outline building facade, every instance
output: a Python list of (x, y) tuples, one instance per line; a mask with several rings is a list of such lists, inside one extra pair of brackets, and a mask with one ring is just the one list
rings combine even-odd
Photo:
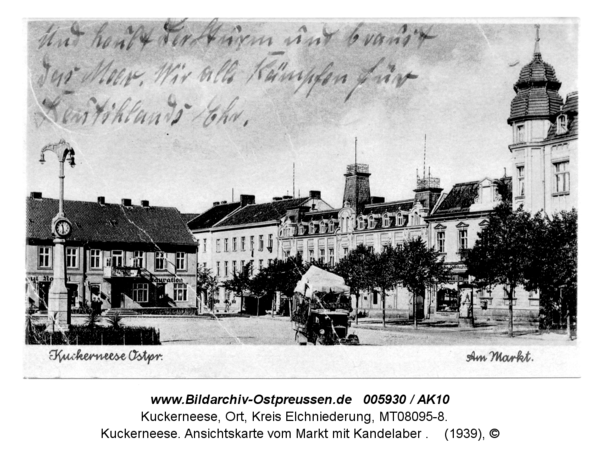
[[(303, 207), (289, 208), (279, 230), (279, 248), (278, 257), (282, 258), (300, 255), (304, 261), (318, 260), (333, 265), (359, 245), (363, 245), (375, 252), (380, 252), (384, 246), (400, 245), (407, 240), (420, 238), (427, 242), (427, 224), (425, 219), (440, 197), (442, 191), (439, 178), (418, 178), (414, 196), (408, 199), (386, 202), (384, 197), (371, 196), (369, 179), (370, 175), (368, 164), (352, 164), (347, 166), (343, 202), (344, 206), (340, 209), (313, 211)], [(412, 297), (405, 288), (398, 287), (386, 293), (385, 305), (387, 316), (412, 316), (413, 310)], [(373, 317), (382, 313), (383, 302), (381, 299), (382, 291), (361, 292), (359, 299), (359, 312)], [(425, 312), (423, 295), (417, 298), (417, 314), (422, 317)]]
[[(196, 308), (196, 282), (197, 248), (196, 242), (176, 208), (150, 206), (149, 201), (142, 201), (140, 206), (132, 205), (130, 199), (123, 199), (120, 205), (106, 203), (104, 197), (99, 197), (97, 202), (64, 201), (65, 214), (73, 224), (73, 232), (67, 240), (65, 249), (67, 285), (71, 307), (75, 309), (100, 303), (103, 309), (116, 308), (166, 307)], [(26, 298), (29, 305), (40, 310), (46, 310), (49, 290), (53, 277), (53, 238), (50, 225), (58, 210), (58, 200), (43, 197), (40, 192), (33, 192), (27, 200), (26, 282)]]

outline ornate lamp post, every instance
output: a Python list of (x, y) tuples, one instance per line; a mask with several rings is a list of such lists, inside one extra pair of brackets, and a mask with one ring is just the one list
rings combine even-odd
[(48, 330), (52, 332), (55, 330), (66, 329), (71, 322), (70, 306), (66, 284), (65, 239), (71, 234), (72, 224), (66, 217), (64, 211), (64, 164), (66, 160), (71, 167), (75, 167), (74, 151), (70, 145), (62, 139), (56, 144), (46, 145), (41, 151), (40, 164), (45, 162), (44, 153), (49, 150), (57, 155), (59, 162), (59, 180), (60, 184), (59, 205), (59, 213), (52, 219), (51, 228), (54, 236), (53, 267), (53, 279), (49, 293), (48, 316)]

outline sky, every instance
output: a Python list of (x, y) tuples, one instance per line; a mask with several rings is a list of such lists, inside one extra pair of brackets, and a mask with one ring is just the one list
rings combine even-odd
[[(401, 21), (366, 22), (359, 27), (359, 21), (213, 21), (172, 21), (167, 43), (161, 44), (166, 21), (150, 21), (113, 21), (104, 26), (102, 21), (31, 21), (28, 26), (27, 191), (41, 191), (45, 197), (58, 197), (58, 162), (47, 153), (45, 165), (38, 163), (41, 148), (64, 138), (75, 149), (77, 166), (66, 169), (65, 198), (92, 202), (101, 195), (109, 202), (149, 200), (151, 205), (173, 206), (186, 213), (201, 213), (215, 201), (231, 200), (233, 194), (254, 194), (259, 203), (287, 194), (306, 195), (309, 190), (321, 190), (323, 199), (334, 207), (341, 207), (346, 165), (354, 162), (354, 142), (358, 138), (358, 162), (370, 165), (371, 194), (385, 197), (388, 201), (412, 198), (417, 169), (423, 173), (424, 135), (427, 139), (426, 165), (447, 191), (455, 183), (501, 176), (509, 166), (511, 130), (507, 124), (514, 85), (522, 67), (533, 58), (536, 21), (459, 21), (443, 23)], [(541, 57), (555, 68), (562, 97), (578, 88), (578, 27), (575, 21), (558, 22), (540, 19)], [(331, 75), (328, 82), (268, 81), (268, 70), (255, 70), (270, 64), (281, 73), (297, 72)], [(158, 124), (132, 123), (142, 108), (158, 117)], [(242, 45), (229, 46), (220, 38), (250, 36)], [(384, 76), (413, 75), (397, 88), (395, 80), (386, 83)], [(130, 50), (114, 48), (114, 43), (126, 36), (125, 45), (133, 38)], [(93, 77), (94, 68), (113, 62), (106, 74)], [(386, 37), (381, 46), (365, 40), (380, 33)], [(94, 115), (98, 105), (111, 113), (102, 125), (102, 115)], [(180, 66), (168, 76), (160, 76), (160, 67)], [(271, 45), (247, 42), (260, 37), (273, 39)], [(149, 38), (145, 46), (139, 39), (141, 26)], [(88, 111), (86, 123), (77, 123), (75, 117)], [(321, 37), (320, 45), (309, 45), (308, 37)], [(208, 29), (215, 34), (211, 43), (202, 35)], [(226, 124), (222, 112), (233, 102)], [(121, 122), (115, 119), (117, 110), (124, 107)], [(284, 43), (301, 34), (301, 43)], [(420, 32), (426, 32), (430, 38), (419, 42)], [(334, 33), (325, 45), (323, 33)], [(218, 116), (205, 127), (213, 112)], [(398, 36), (400, 43), (387, 43)], [(295, 193), (292, 166), (295, 164)], [(128, 73), (133, 77), (125, 87)], [(183, 35), (191, 36), (182, 45)]]

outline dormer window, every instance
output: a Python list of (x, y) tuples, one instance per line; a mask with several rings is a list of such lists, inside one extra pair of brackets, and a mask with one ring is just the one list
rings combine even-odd
[(388, 227), (390, 226), (390, 218), (388, 214), (386, 212), (383, 217), (383, 227), (387, 228)]
[(327, 231), (327, 225), (323, 220), (320, 224), (319, 229), (319, 233), (326, 233)]
[(558, 135), (566, 133), (568, 130), (568, 122), (566, 114), (562, 114), (557, 117), (556, 135), (557, 134)]
[(366, 221), (364, 216), (360, 216), (358, 219), (358, 229), (360, 230), (364, 230), (365, 228)]
[(315, 232), (315, 226), (314, 222), (310, 222), (309, 227), (309, 234), (314, 234)]
[(396, 216), (396, 226), (402, 226), (404, 221), (401, 213), (398, 213)]
[(376, 222), (375, 216), (374, 215), (370, 215), (368, 220), (369, 228), (371, 229), (375, 228)]
[(335, 226), (333, 220), (331, 220), (328, 225), (329, 229), (328, 230), (329, 233), (333, 233), (335, 229)]
[(304, 235), (305, 233), (305, 226), (301, 225), (299, 225), (298, 230), (298, 234), (300, 235)]

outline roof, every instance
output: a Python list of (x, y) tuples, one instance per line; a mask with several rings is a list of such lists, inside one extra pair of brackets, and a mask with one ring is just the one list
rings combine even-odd
[(554, 120), (549, 129), (545, 141), (578, 136), (578, 92), (573, 92), (568, 94), (565, 104), (562, 109), (562, 111), (558, 113), (556, 117), (562, 113), (565, 113), (568, 117), (568, 123), (567, 125), (568, 129), (566, 133), (558, 134), (556, 132), (556, 120)]
[(230, 203), (220, 204), (214, 206), (203, 213), (197, 216), (187, 223), (189, 228), (192, 230), (197, 230), (209, 228), (213, 226), (233, 212), (240, 207), (240, 202), (234, 202)]
[(215, 225), (215, 227), (219, 227), (241, 225), (265, 222), (277, 220), (286, 215), (286, 210), (290, 208), (298, 207), (310, 199), (309, 197), (303, 197), (292, 199), (275, 201), (267, 203), (248, 205), (240, 209)]
[[(469, 212), (471, 207), (474, 203), (479, 194), (479, 188), (481, 180), (455, 184), (442, 201), (434, 213), (426, 218), (435, 217), (441, 215), (445, 215)], [(512, 184), (512, 178), (508, 177), (501, 178), (508, 184), (509, 188)], [(495, 182), (499, 182), (501, 180), (495, 180)]]
[(532, 61), (521, 69), (520, 75), (518, 80), (514, 87), (516, 94), (511, 103), (511, 110), (508, 122), (511, 123), (516, 120), (529, 117), (549, 117), (559, 112), (563, 102), (562, 98), (558, 92), (561, 85), (560, 81), (557, 79), (554, 68), (549, 64), (543, 61), (540, 53), (535, 53)]
[[(119, 204), (109, 204), (101, 205), (96, 202), (89, 202), (65, 200), (64, 205), (65, 216), (73, 223), (73, 230), (69, 242), (92, 243), (141, 243), (159, 245), (164, 244), (197, 246), (196, 241), (183, 220), (179, 211), (173, 207), (161, 207), (123, 206)], [(28, 196), (27, 201), (27, 239), (52, 240), (51, 225), (52, 219), (57, 215), (59, 208), (59, 200), (47, 198), (35, 199)]]
[(400, 210), (407, 211), (413, 208), (414, 203), (414, 199), (408, 199), (410, 200), (397, 201), (385, 203), (370, 204), (366, 205), (363, 211), (363, 215), (376, 214), (381, 214), (387, 212), (396, 212)]
[(200, 215), (199, 213), (181, 213), (182, 218), (185, 223), (187, 223), (193, 219), (194, 218)]

